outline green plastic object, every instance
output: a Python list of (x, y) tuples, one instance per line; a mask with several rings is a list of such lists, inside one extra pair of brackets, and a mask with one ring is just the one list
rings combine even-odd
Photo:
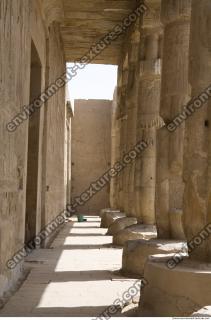
[(78, 222), (82, 222), (87, 221), (84, 217), (83, 215), (79, 214), (78, 217)]

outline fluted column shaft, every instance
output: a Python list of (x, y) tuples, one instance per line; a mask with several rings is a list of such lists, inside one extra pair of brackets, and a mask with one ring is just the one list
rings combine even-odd
[(156, 136), (157, 126), (159, 126), (159, 115), (160, 93), (161, 54), (160, 49), (162, 38), (162, 31), (159, 19), (160, 7), (157, 8), (156, 16), (152, 16), (150, 20), (144, 18), (141, 28), (141, 47), (140, 51), (141, 59), (140, 63), (139, 84), (138, 106), (137, 119), (137, 141), (143, 140), (150, 143), (146, 150), (144, 151), (136, 161), (135, 176), (136, 204), (137, 219), (139, 223), (150, 224), (155, 224), (155, 179), (156, 157)]
[(181, 124), (175, 131), (171, 132), (166, 127), (183, 108), (189, 100), (188, 73), (189, 51), (190, 20), (191, 0), (162, 0), (161, 9), (161, 17), (164, 28), (163, 61), (162, 68), (161, 98), (160, 114), (166, 125), (158, 131), (157, 140), (157, 148), (156, 203), (156, 218), (159, 238), (184, 238), (184, 234), (181, 222), (182, 218), (184, 185), (182, 175), (183, 168), (184, 128), (184, 124)]
[[(119, 98), (120, 110), (119, 114), (120, 128), (120, 139), (119, 150), (120, 160), (121, 162), (126, 152), (127, 132), (127, 104), (126, 104), (128, 76), (128, 54), (126, 53), (119, 70), (120, 76), (119, 75), (120, 91)], [(125, 212), (125, 203), (124, 198), (126, 190), (126, 187), (124, 182), (125, 180), (125, 170), (124, 170), (120, 173), (119, 178), (119, 197), (120, 209)]]
[[(139, 60), (139, 46), (140, 38), (139, 21), (137, 21), (130, 36), (130, 40), (128, 54), (128, 77), (126, 102), (127, 106), (127, 129), (126, 150), (127, 152), (133, 148), (136, 142), (136, 121), (137, 115), (138, 93), (138, 80), (139, 74), (138, 70)], [(136, 216), (135, 205), (135, 197), (134, 182), (135, 166), (135, 162), (131, 162), (125, 169), (125, 179), (124, 181), (126, 189), (125, 190), (124, 198), (125, 204), (124, 202), (125, 211), (128, 216)]]
[[(112, 106), (111, 127), (111, 168), (113, 168), (114, 167), (116, 162), (119, 161), (119, 121), (117, 117), (118, 110), (117, 105), (117, 88), (116, 88), (114, 93)], [(119, 208), (118, 197), (118, 177), (116, 176), (111, 179), (110, 186), (110, 207), (113, 208)]]

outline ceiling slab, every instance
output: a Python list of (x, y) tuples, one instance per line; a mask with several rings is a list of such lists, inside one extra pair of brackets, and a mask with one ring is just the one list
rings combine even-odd
[[(61, 33), (64, 45), (66, 61), (71, 62), (80, 60), (89, 50), (94, 45), (102, 38), (114, 28), (117, 24), (122, 22), (124, 18), (128, 16), (137, 6), (137, 0), (63, 0), (64, 19), (61, 24)], [(122, 36), (115, 40), (93, 60), (92, 63), (114, 64), (118, 64), (121, 53), (124, 37)]]

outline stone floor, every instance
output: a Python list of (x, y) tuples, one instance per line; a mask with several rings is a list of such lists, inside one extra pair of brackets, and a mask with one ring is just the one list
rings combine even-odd
[[(27, 278), (18, 291), (13, 295), (5, 306), (0, 312), (0, 316), (98, 316), (118, 298), (122, 301), (124, 292), (134, 285), (137, 279), (127, 279), (118, 274), (117, 270), (121, 269), (122, 257), (122, 249), (111, 247), (112, 237), (105, 235), (107, 230), (100, 228), (100, 217), (90, 216), (86, 222), (79, 223), (73, 218), (74, 222), (68, 222), (60, 232), (49, 249), (42, 249), (34, 251), (27, 259), (26, 265), (31, 267), (31, 271)], [(137, 296), (132, 299), (135, 304), (138, 301), (139, 297)]]

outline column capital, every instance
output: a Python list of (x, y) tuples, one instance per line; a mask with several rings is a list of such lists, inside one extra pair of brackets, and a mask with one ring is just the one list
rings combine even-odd
[(138, 30), (134, 30), (134, 31), (131, 35), (131, 44), (138, 44), (140, 41), (140, 31)]
[(62, 1), (56, 0), (39, 0), (42, 9), (45, 16), (45, 22), (46, 20), (47, 28), (52, 22), (56, 22), (61, 23), (64, 21), (64, 9)]
[(162, 58), (160, 52), (161, 54), (160, 46), (162, 41), (163, 29), (160, 16), (161, 14), (161, 0), (152, 0), (147, 2), (148, 9), (144, 16), (140, 25), (141, 30), (140, 35), (141, 33), (140, 48), (140, 59), (141, 61), (150, 60), (154, 60)]
[(144, 15), (142, 20), (141, 27), (142, 28), (147, 28), (145, 29), (152, 28), (161, 27), (161, 16), (160, 18), (161, 11), (161, 0), (152, 0), (148, 2), (147, 3), (148, 9)]

